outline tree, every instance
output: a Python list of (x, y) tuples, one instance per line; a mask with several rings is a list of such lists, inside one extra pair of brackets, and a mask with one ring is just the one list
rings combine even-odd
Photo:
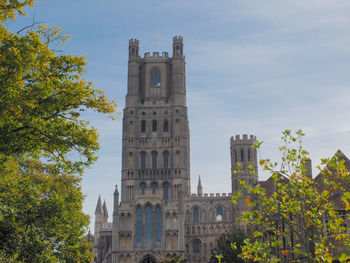
[(92, 261), (92, 256), (90, 252), (91, 245), (86, 238), (86, 227), (89, 222), (89, 217), (82, 212), (82, 202), (84, 197), (81, 191), (80, 178), (67, 174), (57, 174), (54, 169), (35, 160), (27, 160), (21, 164), (23, 160), (17, 160), (11, 156), (0, 168), (0, 261), (5, 263), (12, 262), (84, 262), (88, 263)]
[(233, 231), (227, 232), (221, 235), (219, 239), (218, 238), (217, 246), (211, 251), (212, 257), (213, 262), (232, 263), (238, 263), (245, 262), (238, 256), (241, 254), (242, 250), (243, 242), (245, 238), (246, 235), (244, 234), (243, 230), (239, 229), (234, 229)]
[(5, 27), (4, 22), (15, 19), (17, 14), (24, 15), (23, 9), (34, 4), (34, 0), (1, 0), (0, 5), (0, 262), (91, 262), (90, 246), (85, 237), (89, 219), (82, 211), (82, 204), (84, 197), (81, 191), (80, 182), (82, 171), (96, 160), (96, 153), (99, 148), (98, 134), (95, 128), (89, 126), (89, 122), (81, 118), (81, 114), (86, 111), (95, 111), (111, 115), (118, 105), (113, 101), (108, 101), (102, 90), (97, 89), (83, 77), (86, 61), (84, 57), (66, 55), (51, 48), (56, 45), (63, 45), (70, 36), (62, 35), (60, 27), (51, 27), (34, 23), (13, 33)]
[[(86, 59), (82, 57), (63, 54), (52, 49), (52, 45), (63, 45), (69, 37), (61, 33), (61, 28), (35, 24), (16, 33), (12, 33), (5, 28), (4, 24), (0, 22), (0, 144), (0, 152), (6, 156), (23, 154), (43, 157), (55, 164), (56, 168), (69, 170), (73, 172), (82, 172), (84, 167), (91, 165), (96, 159), (96, 152), (99, 148), (98, 133), (87, 121), (80, 118), (82, 112), (89, 110), (105, 113), (114, 113), (117, 103), (107, 101), (103, 91), (93, 87), (92, 83), (85, 80), (83, 76)], [(0, 21), (4, 22), (9, 18), (14, 19), (16, 11), (23, 15), (22, 8), (26, 5), (32, 5), (33, 1), (11, 1), (0, 2)], [(73, 160), (74, 152), (79, 153), (80, 157)]]
[[(285, 130), (282, 139), (284, 144), (280, 149), (282, 156), (280, 165), (267, 159), (260, 160), (260, 165), (271, 174), (271, 180), (275, 191), (269, 192), (260, 185), (252, 186), (243, 181), (241, 182), (245, 190), (235, 194), (234, 202), (243, 197), (248, 210), (242, 213), (241, 220), (250, 224), (254, 228), (253, 235), (256, 240), (245, 239), (242, 251), (242, 259), (262, 262), (331, 262), (337, 256), (342, 263), (349, 258), (344, 252), (341, 256), (337, 248), (349, 246), (349, 238), (346, 232), (346, 219), (344, 212), (350, 211), (349, 201), (350, 197), (349, 186), (350, 175), (344, 162), (345, 158), (340, 152), (331, 159), (322, 159), (322, 164), (326, 166), (318, 177), (314, 180), (309, 176), (307, 163), (308, 153), (302, 148), (302, 139), (304, 135), (300, 130), (295, 133)], [(340, 202), (341, 207), (337, 206)]]

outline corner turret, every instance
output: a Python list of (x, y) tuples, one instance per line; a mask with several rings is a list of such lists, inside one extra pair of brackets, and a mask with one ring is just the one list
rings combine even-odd
[(173, 58), (182, 58), (183, 56), (183, 37), (181, 36), (174, 36), (173, 39)]
[(258, 181), (257, 158), (256, 148), (252, 147), (256, 141), (256, 137), (252, 135), (249, 136), (245, 134), (241, 139), (239, 134), (234, 137), (231, 137), (230, 143), (231, 161), (231, 174), (232, 188), (232, 192), (236, 191), (240, 189), (240, 185), (239, 181), (243, 180), (250, 184), (255, 185)]

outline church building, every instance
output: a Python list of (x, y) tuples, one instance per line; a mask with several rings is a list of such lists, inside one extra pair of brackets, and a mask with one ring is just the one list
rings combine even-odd
[[(109, 217), (106, 204), (102, 204), (99, 197), (95, 213), (95, 229), (94, 254), (96, 263), (159, 263), (168, 258), (184, 255), (188, 262), (202, 263), (210, 261), (211, 252), (221, 234), (235, 227), (235, 220), (246, 207), (242, 202), (235, 206), (230, 200), (233, 193), (209, 194), (203, 193), (200, 177), (196, 193), (190, 191), (190, 134), (186, 100), (186, 85), (185, 62), (183, 38), (177, 35), (173, 39), (172, 57), (166, 52), (145, 53), (142, 58), (139, 54), (139, 41), (135, 39), (129, 40), (128, 83), (125, 108), (123, 112), (122, 164), (120, 187), (115, 186), (112, 222), (108, 222)], [(252, 135), (236, 135), (230, 139), (232, 191), (238, 190), (240, 179), (253, 184), (258, 183), (256, 149), (251, 147), (257, 139)], [(233, 173), (238, 161), (243, 165), (240, 173)], [(255, 176), (248, 172), (248, 164), (256, 170)]]

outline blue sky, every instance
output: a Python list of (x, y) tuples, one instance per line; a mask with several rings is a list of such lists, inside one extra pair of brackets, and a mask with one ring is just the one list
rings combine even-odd
[[(253, 134), (265, 142), (259, 156), (277, 160), (279, 156), (277, 149), (280, 144), (281, 130), (302, 128), (306, 133), (305, 146), (310, 152), (314, 167), (319, 163), (319, 158), (330, 156), (340, 149), (350, 158), (350, 1), (346, 0), (250, 0), (223, 0), (219, 1), (205, 0), (146, 0), (142, 1), (90, 0), (44, 0), (37, 3), (34, 9), (29, 10), (27, 16), (8, 25), (14, 30), (30, 24), (35, 16), (36, 21), (62, 26), (64, 33), (71, 34), (72, 38), (64, 49), (66, 53), (85, 55), (89, 63), (85, 77), (94, 82), (96, 87), (103, 89), (110, 98), (115, 98), (122, 113), (126, 94), (128, 42), (130, 38), (139, 38), (141, 54), (148, 51), (167, 51), (171, 53), (173, 36), (181, 34), (184, 38), (187, 72), (187, 100), (189, 112), (191, 143), (191, 165), (192, 191), (195, 191), (199, 173), (201, 175), (204, 192), (230, 192), (230, 170), (229, 137), (238, 134)], [(88, 114), (90, 121), (100, 132), (101, 149), (97, 163), (84, 174), (83, 189), (87, 196), (83, 209), (93, 217), (98, 195), (106, 200), (111, 215), (114, 185), (120, 184), (121, 156), (121, 116), (116, 122), (98, 114)], [(266, 175), (260, 173), (260, 179), (266, 179)]]

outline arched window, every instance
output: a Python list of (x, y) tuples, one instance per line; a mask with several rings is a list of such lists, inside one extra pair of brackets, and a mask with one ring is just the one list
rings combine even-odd
[(158, 121), (154, 120), (152, 122), (152, 132), (157, 132), (157, 122)]
[(168, 200), (169, 196), (169, 183), (165, 182), (163, 185), (163, 198), (164, 200)]
[(142, 209), (140, 206), (136, 208), (136, 245), (135, 243), (136, 248), (141, 248), (142, 246)]
[(195, 239), (193, 242), (193, 253), (200, 253), (201, 247), (201, 241), (199, 239)]
[(163, 132), (168, 132), (169, 131), (169, 127), (168, 120), (165, 120), (163, 124)]
[(169, 167), (169, 153), (168, 151), (164, 151), (163, 154), (163, 167), (164, 169), (168, 169)]
[(223, 221), (223, 211), (222, 207), (218, 207), (216, 210), (216, 221), (219, 222)]
[(147, 121), (143, 120), (141, 122), (141, 132), (144, 133), (146, 132), (146, 122)]
[(152, 169), (157, 169), (157, 153), (158, 152), (154, 151), (152, 153)]
[(250, 161), (251, 157), (251, 152), (249, 148), (248, 150), (248, 161)]
[(145, 246), (146, 248), (150, 248), (152, 247), (153, 239), (153, 223), (152, 210), (152, 206), (151, 204), (147, 204), (145, 208)]
[(150, 86), (151, 88), (156, 87), (160, 87), (161, 79), (161, 75), (160, 71), (157, 67), (153, 67), (155, 68), (152, 68), (150, 76)]
[(145, 170), (146, 168), (146, 152), (141, 152), (140, 157), (141, 155), (141, 170)]
[(152, 190), (152, 194), (155, 194), (156, 192), (157, 187), (157, 183), (156, 182), (152, 182), (151, 186)]
[(162, 217), (161, 208), (162, 207), (158, 206), (157, 205), (156, 209), (155, 228), (156, 226), (156, 247), (159, 248), (161, 247), (161, 243), (162, 229)]
[(193, 209), (193, 221), (194, 223), (198, 223), (199, 221), (199, 210), (197, 207)]
[(243, 163), (244, 159), (244, 152), (242, 148), (241, 150), (241, 160)]
[(145, 192), (146, 187), (146, 183), (142, 182), (140, 184), (141, 195), (142, 194), (146, 193)]
[(235, 151), (234, 149), (234, 157), (236, 164), (238, 162), (237, 153), (236, 149)]

